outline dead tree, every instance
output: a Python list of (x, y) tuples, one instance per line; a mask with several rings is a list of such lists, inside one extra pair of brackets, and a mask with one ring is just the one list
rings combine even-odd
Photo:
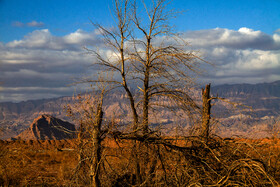
[[(142, 35), (142, 39), (137, 39), (134, 36), (130, 41), (134, 49), (134, 50), (129, 53), (134, 66), (134, 71), (137, 79), (140, 80), (139, 88), (141, 92), (142, 114), (142, 127), (141, 127), (143, 134), (147, 134), (149, 127), (149, 116), (152, 106), (163, 107), (158, 104), (160, 103), (155, 102), (155, 98), (167, 98), (176, 102), (178, 106), (184, 105), (184, 109), (189, 110), (193, 110), (195, 106), (194, 102), (190, 98), (182, 89), (188, 87), (192, 80), (189, 75), (198, 73), (199, 71), (197, 64), (198, 63), (196, 55), (192, 52), (186, 52), (184, 47), (188, 44), (172, 32), (172, 28), (168, 23), (171, 18), (175, 17), (178, 13), (173, 10), (168, 8), (170, 1), (162, 0), (153, 1), (151, 8), (147, 6), (144, 1), (142, 5), (146, 10), (147, 22), (142, 20), (143, 15), (139, 13), (139, 6), (138, 1), (134, 1), (132, 5), (132, 21), (134, 24), (134, 29)], [(173, 42), (171, 43), (165, 42), (165, 39)]]
[[(114, 29), (109, 29), (99, 24), (92, 23), (101, 33), (103, 41), (106, 46), (105, 48), (112, 52), (112, 56), (105, 56), (97, 49), (87, 49), (89, 53), (94, 55), (97, 59), (94, 63), (97, 67), (102, 69), (103, 73), (114, 74), (115, 76), (102, 80), (103, 83), (112, 85), (115, 87), (122, 87), (125, 92), (130, 103), (130, 108), (133, 119), (132, 130), (136, 132), (145, 134), (149, 133), (149, 125), (150, 121), (149, 116), (154, 106), (161, 107), (167, 107), (157, 103), (156, 98), (167, 98), (173, 101), (182, 108), (186, 110), (192, 111), (196, 106), (193, 101), (184, 90), (194, 84), (192, 76), (196, 74), (200, 73), (199, 64), (201, 60), (193, 51), (187, 52), (185, 47), (189, 44), (172, 32), (172, 26), (167, 23), (179, 13), (173, 10), (168, 8), (170, 2), (166, 0), (161, 0), (153, 1), (152, 6), (148, 7), (145, 2), (139, 3), (138, 1), (118, 0), (114, 0), (114, 14), (116, 23)], [(100, 80), (86, 79), (85, 82), (100, 82)], [(145, 10), (146, 14), (141, 14), (141, 7)], [(138, 91), (131, 90), (137, 86)], [(144, 15), (148, 19), (142, 19)]]
[(78, 136), (78, 157), (79, 163), (76, 168), (75, 172), (72, 179), (77, 181), (77, 184), (96, 187), (100, 187), (100, 170), (101, 160), (102, 156), (101, 143), (103, 139), (103, 132), (101, 132), (101, 128), (103, 119), (103, 99), (106, 91), (104, 86), (97, 98), (95, 91), (93, 94), (78, 95), (75, 99), (75, 103), (67, 106), (67, 110), (68, 116), (72, 118), (74, 122), (77, 121), (80, 125)]
[(205, 87), (205, 89), (202, 88), (202, 98), (203, 102), (202, 111), (202, 120), (200, 136), (206, 140), (208, 139), (209, 135), (209, 129), (211, 116), (211, 106), (210, 89), (210, 84), (207, 84)]
[(210, 97), (210, 89), (211, 85), (210, 83), (205, 86), (205, 90), (203, 87), (202, 90), (202, 102), (203, 100), (201, 115), (202, 113), (202, 120), (200, 130), (200, 135), (203, 139), (207, 141), (208, 137), (209, 139), (210, 129), (211, 111), (211, 106), (212, 108), (211, 101), (214, 100), (220, 100), (224, 102), (228, 103), (234, 106), (244, 106), (244, 105), (237, 103), (232, 102), (227, 100), (224, 98), (218, 96), (218, 95), (215, 97)]
[[(110, 29), (98, 24), (94, 24), (100, 32), (105, 45), (103, 50), (109, 50), (111, 54), (105, 55), (97, 49), (87, 49), (89, 53), (96, 57), (95, 65), (104, 73), (115, 76), (100, 80), (87, 79), (86, 82), (100, 82), (122, 88), (126, 95), (130, 104), (130, 113), (133, 119), (132, 127), (130, 133), (135, 135), (139, 134), (147, 137), (152, 134), (150, 127), (151, 119), (149, 116), (156, 110), (160, 111), (163, 106), (172, 110), (177, 110), (182, 109), (189, 114), (194, 110), (198, 108), (188, 94), (184, 89), (194, 84), (192, 76), (200, 72), (198, 64), (200, 60), (193, 51), (187, 52), (186, 47), (187, 43), (172, 32), (172, 26), (168, 24), (170, 19), (175, 17), (179, 13), (169, 8), (169, 0), (156, 0), (148, 7), (145, 2), (124, 0), (115, 0), (113, 14), (115, 22), (115, 27)], [(143, 181), (141, 175), (145, 178), (145, 172), (147, 169), (145, 163), (141, 165), (138, 158), (140, 154), (147, 155), (149, 152), (149, 145), (145, 144), (146, 149), (141, 149), (136, 146), (136, 140), (134, 148), (138, 148), (136, 151), (132, 150), (135, 163), (135, 174), (138, 178), (136, 183), (140, 185)], [(171, 104), (161, 103), (162, 99), (168, 99), (175, 103), (176, 107), (170, 107)], [(155, 167), (151, 166), (149, 173), (154, 173)], [(131, 90), (136, 87), (140, 90)], [(145, 10), (144, 15), (142, 10)]]
[(99, 187), (100, 185), (99, 172), (99, 168), (101, 157), (101, 136), (100, 136), (103, 113), (102, 108), (102, 102), (98, 105), (97, 109), (95, 123), (93, 124), (92, 133), (92, 141), (93, 153), (91, 166), (90, 170), (91, 184), (93, 187)]

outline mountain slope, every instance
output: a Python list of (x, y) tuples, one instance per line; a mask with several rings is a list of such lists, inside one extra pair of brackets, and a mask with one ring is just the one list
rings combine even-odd
[(276, 81), (271, 83), (250, 84), (236, 84), (230, 85), (226, 84), (213, 87), (212, 93), (217, 94), (219, 94), (219, 96), (227, 98), (230, 97), (245, 97), (249, 95), (253, 96), (264, 97), (270, 96), (271, 97), (280, 97), (280, 81)]
[(255, 117), (261, 118), (267, 116), (276, 116), (280, 115), (280, 81), (276, 81), (271, 83), (251, 84), (242, 84), (226, 85), (222, 85), (213, 87), (212, 92), (213, 95), (217, 95), (235, 102), (239, 102), (251, 108), (253, 110), (249, 113)]

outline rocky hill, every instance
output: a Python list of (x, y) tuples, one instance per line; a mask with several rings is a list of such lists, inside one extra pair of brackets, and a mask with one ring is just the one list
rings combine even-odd
[[(244, 84), (226, 85), (212, 86), (211, 91), (212, 95), (225, 98), (228, 102), (220, 101), (212, 102), (216, 105), (212, 107), (212, 118), (218, 121), (219, 127), (216, 126), (220, 133), (228, 135), (231, 134), (248, 134), (248, 132), (255, 134), (253, 130), (266, 131), (274, 125), (280, 115), (280, 80), (272, 83), (252, 84)], [(67, 117), (64, 108), (68, 103), (72, 104), (75, 100), (71, 97), (62, 97), (58, 98), (14, 103), (8, 102), (4, 103), (0, 103), (0, 127), (5, 131), (0, 138), (5, 139), (16, 136), (27, 128), (31, 124), (34, 119), (43, 114), (48, 114), (57, 118), (74, 123)], [(121, 91), (116, 91), (105, 99), (105, 117), (109, 118), (113, 117), (123, 122), (132, 120), (129, 114), (129, 105), (126, 97)], [(155, 116), (151, 116), (152, 123), (155, 125), (159, 124), (163, 127), (167, 129), (166, 134), (177, 129), (171, 125), (174, 124), (174, 113), (166, 110), (159, 110)], [(191, 90), (191, 96), (201, 105), (201, 89), (199, 88)], [(182, 126), (187, 128), (188, 125), (184, 120), (175, 124), (182, 123)], [(268, 136), (266, 134), (261, 136)]]
[(32, 123), (34, 119), (41, 115), (46, 114), (68, 121), (69, 121), (63, 108), (67, 103), (71, 103), (72, 100), (71, 97), (61, 97), (59, 98), (49, 99), (35, 100), (25, 101), (17, 103), (8, 102), (0, 103), (0, 126), (5, 132), (1, 137), (2, 139), (6, 139), (17, 135), (28, 127)]
[(70, 139), (75, 138), (75, 130), (76, 132), (75, 125), (74, 125), (70, 123), (56, 118), (49, 115), (41, 115), (33, 121), (33, 122), (29, 127), (29, 128), (25, 130), (13, 139), (28, 140), (55, 140)]

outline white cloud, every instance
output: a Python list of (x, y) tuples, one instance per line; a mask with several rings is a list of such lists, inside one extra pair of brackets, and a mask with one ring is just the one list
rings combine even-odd
[(277, 43), (279, 44), (280, 42), (280, 35), (278, 34), (273, 34), (273, 40)]
[(94, 35), (81, 30), (82, 29), (79, 29), (75, 32), (70, 34), (63, 37), (63, 38), (66, 43), (73, 44), (83, 44), (87, 43), (88, 40), (92, 41), (95, 37)]
[[(72, 87), (67, 87), (67, 85), (73, 82), (73, 78), (80, 77), (89, 73), (96, 71), (88, 68), (94, 60), (93, 56), (87, 55), (82, 47), (91, 45), (98, 47), (103, 55), (109, 58), (114, 58), (118, 57), (112, 51), (105, 49), (98, 37), (100, 33), (96, 31), (88, 32), (78, 29), (77, 31), (61, 37), (55, 36), (47, 29), (42, 29), (33, 31), (20, 40), (16, 40), (5, 44), (0, 42), (0, 82), (3, 82), (0, 101), (12, 100), (17, 101), (30, 97), (30, 93), (38, 98), (56, 96), (70, 94), (74, 91)], [(274, 81), (280, 79), (280, 35), (276, 33), (269, 35), (262, 32), (243, 27), (238, 30), (232, 30), (220, 28), (205, 30), (187, 32), (182, 35), (183, 39), (192, 44), (185, 50), (193, 50), (200, 51), (204, 59), (214, 64), (215, 67), (202, 65), (209, 74), (202, 77), (202, 80), (215, 84), (228, 83), (253, 83)], [(172, 44), (172, 40), (167, 38), (159, 38), (154, 43), (160, 43), (164, 40)]]
[(30, 48), (34, 48), (43, 47), (50, 44), (55, 38), (56, 37), (52, 36), (48, 29), (44, 29), (42, 30), (36, 30), (29, 34), (25, 36), (23, 40), (15, 40), (7, 44), (8, 47), (19, 47)]
[(261, 31), (255, 31), (252, 29), (244, 27), (241, 28), (237, 31), (248, 36), (253, 36), (257, 37), (262, 34)]
[(21, 40), (15, 40), (7, 44), (8, 47), (13, 47), (13, 48), (17, 47), (26, 48), (46, 49), (61, 50), (81, 50), (83, 46), (90, 45), (94, 45), (99, 43), (100, 42), (97, 38), (95, 32), (90, 33), (86, 32), (83, 31), (79, 29), (75, 32), (70, 34), (63, 37), (57, 37), (52, 35), (48, 29), (44, 29), (40, 30), (36, 30), (32, 32), (27, 35)]
[(251, 29), (243, 27), (236, 31), (232, 30), (219, 28), (206, 30), (195, 31), (187, 32), (182, 35), (186, 41), (190, 41), (191, 44), (190, 49), (199, 50), (205, 59), (215, 65), (215, 67), (211, 67), (207, 66), (208, 75), (203, 77), (208, 82), (212, 82), (213, 84), (230, 83), (250, 83), (267, 82), (279, 80), (280, 74), (280, 35), (277, 33), (270, 35), (264, 33), (260, 31), (255, 31)]
[[(23, 99), (25, 94), (28, 99), (32, 90), (32, 94), (42, 98), (45, 94), (46, 97), (53, 96), (68, 95), (73, 93), (74, 88), (69, 89), (67, 85), (72, 84), (75, 78), (77, 79), (85, 75), (88, 68), (93, 63), (93, 57), (89, 55), (85, 54), (85, 50), (81, 46), (87, 42), (92, 41), (93, 46), (96, 39), (95, 34), (89, 33), (79, 30), (63, 37), (53, 36), (48, 29), (44, 29), (40, 30), (36, 30), (28, 34), (21, 40), (13, 41), (6, 44), (0, 43), (1, 50), (0, 51), (0, 80), (4, 82), (2, 86), (4, 91), (0, 92), (2, 96), (0, 102), (10, 100), (18, 101)], [(72, 41), (66, 36), (71, 36)], [(12, 94), (15, 98), (11, 97)]]
[(253, 71), (251, 70), (262, 70), (278, 68), (279, 70), (280, 66), (280, 61), (279, 63), (280, 58), (280, 54), (278, 53), (275, 54), (275, 53), (269, 51), (253, 50), (254, 51), (248, 50), (243, 50), (245, 51), (241, 51), (242, 55), (240, 55), (244, 58), (239, 58), (238, 62), (237, 63), (236, 68), (241, 69)]
[(27, 26), (32, 27), (40, 27), (44, 26), (44, 23), (42, 22), (32, 21), (28, 23), (27, 22)]
[(17, 27), (26, 27), (24, 26), (33, 27), (43, 27), (45, 24), (42, 22), (38, 22), (34, 20), (33, 21), (26, 23), (26, 24), (22, 22), (18, 21), (16, 21), (12, 22), (12, 26)]
[(183, 38), (190, 42), (191, 45), (199, 48), (224, 46), (225, 47), (236, 49), (244, 49), (249, 48), (267, 50), (274, 50), (280, 48), (280, 41), (273, 39), (279, 35), (274, 33), (274, 36), (268, 35), (260, 31), (255, 31), (251, 29), (243, 27), (236, 31), (227, 29), (219, 28), (207, 30), (195, 31), (188, 32), (184, 33)]

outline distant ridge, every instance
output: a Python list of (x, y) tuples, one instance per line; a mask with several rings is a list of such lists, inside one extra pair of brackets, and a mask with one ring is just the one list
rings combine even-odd
[(75, 130), (76, 132), (75, 125), (74, 125), (68, 122), (64, 121), (61, 120), (52, 116), (44, 114), (35, 119), (28, 129), (27, 129), (14, 138), (12, 139), (31, 140), (55, 140), (70, 139), (75, 138)]
[(219, 96), (224, 97), (237, 97), (237, 96), (241, 97), (246, 95), (257, 96), (255, 95), (266, 97), (264, 96), (269, 96), (280, 97), (280, 80), (274, 82), (268, 83), (248, 84), (227, 84), (214, 86), (212, 90), (211, 90), (213, 94), (219, 94)]
[[(212, 109), (213, 116), (225, 129), (232, 134), (241, 132), (246, 135), (256, 129), (267, 129), (276, 119), (276, 121), (280, 119), (280, 81), (275, 81), (270, 83), (246, 84), (228, 84), (211, 86), (211, 96), (216, 96), (224, 98), (230, 102), (239, 103), (244, 107), (237, 108), (226, 102), (218, 101)], [(70, 105), (76, 102), (74, 97), (65, 96), (51, 99), (33, 100), (17, 103), (6, 102), (4, 103), (0, 103), (0, 128), (4, 131), (0, 135), (0, 139), (6, 140), (12, 137), (15, 137), (29, 127), (35, 118), (44, 114), (48, 114), (57, 118), (73, 123), (70, 118), (66, 116), (65, 106), (69, 104)], [(113, 116), (119, 116), (120, 121), (129, 122), (132, 120), (130, 113), (129, 102), (127, 98), (123, 92), (116, 90), (111, 92), (104, 102), (104, 118), (109, 119)], [(158, 112), (156, 120), (151, 122), (155, 124), (160, 123), (164, 123), (164, 128), (167, 129), (166, 133), (167, 133), (174, 128), (167, 124), (171, 124), (174, 117), (174, 113), (163, 110)], [(191, 91), (191, 97), (200, 104), (201, 100), (201, 88), (197, 87)], [(259, 125), (266, 126), (268, 127), (262, 127)], [(242, 126), (241, 124), (240, 120), (242, 120)], [(184, 121), (187, 129), (188, 127)], [(244, 121), (246, 116), (246, 122)]]

